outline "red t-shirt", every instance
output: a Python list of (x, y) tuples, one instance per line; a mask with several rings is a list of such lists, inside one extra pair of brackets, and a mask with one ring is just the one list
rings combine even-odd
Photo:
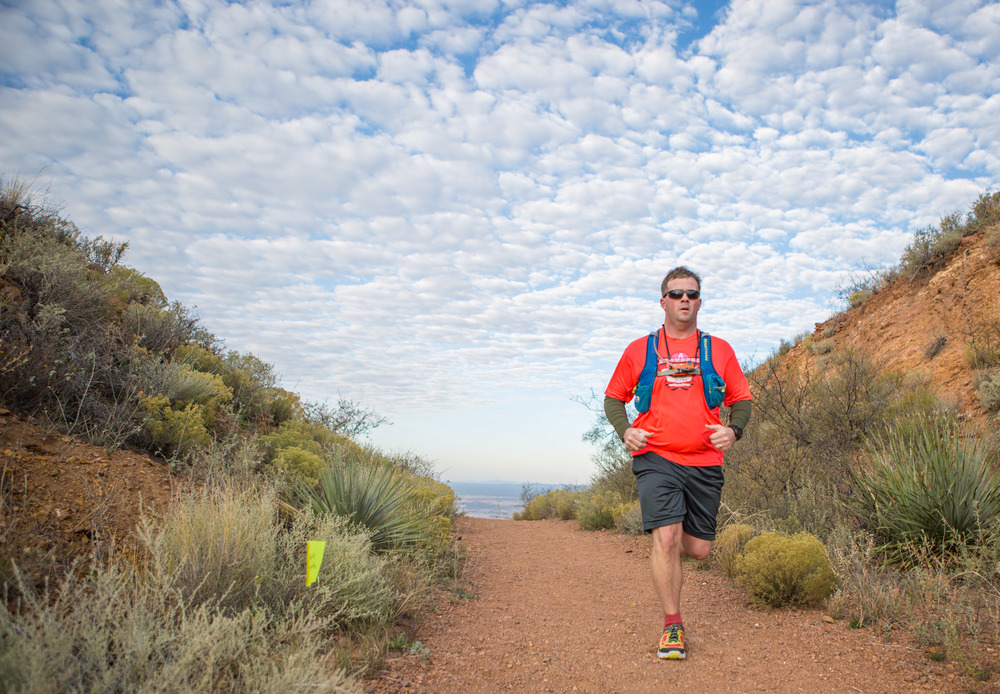
[[(679, 464), (693, 466), (722, 465), (724, 453), (711, 444), (710, 437), (713, 431), (705, 425), (721, 424), (718, 408), (710, 411), (704, 397), (701, 376), (686, 372), (699, 370), (698, 334), (680, 340), (668, 339), (662, 327), (658, 332), (658, 365), (649, 412), (638, 414), (632, 426), (650, 432), (646, 447), (631, 454), (637, 455), (651, 451)], [(605, 391), (605, 395), (626, 402), (631, 401), (646, 359), (647, 335), (633, 342), (626, 348)], [(712, 364), (726, 384), (725, 405), (752, 398), (748, 384), (732, 348), (725, 340), (712, 336)]]

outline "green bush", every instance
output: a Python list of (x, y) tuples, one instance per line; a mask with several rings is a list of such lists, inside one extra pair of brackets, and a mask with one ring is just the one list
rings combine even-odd
[(751, 525), (742, 523), (735, 523), (726, 526), (718, 534), (712, 548), (711, 560), (712, 565), (720, 569), (728, 577), (733, 578), (735, 574), (735, 566), (737, 558), (742, 554), (748, 541), (756, 535), (756, 531)]
[(808, 533), (801, 533), (791, 536), (778, 533), (764, 533), (748, 541), (742, 554), (735, 559), (733, 570), (736, 580), (746, 588), (756, 602), (776, 607), (787, 605), (807, 605), (816, 603), (828, 597), (837, 585), (837, 580), (824, 545), (814, 536)]
[(204, 406), (191, 403), (186, 404), (180, 409), (174, 409), (166, 395), (156, 395), (149, 397), (144, 397), (141, 401), (142, 406), (148, 414), (146, 426), (153, 449), (166, 455), (182, 455), (190, 452), (193, 446), (206, 446), (211, 440), (205, 425), (208, 414)]
[(457, 512), (454, 491), (448, 486), (428, 476), (416, 476), (402, 470), (397, 473), (409, 479), (413, 495), (413, 504), (427, 520), (428, 548), (440, 553), (449, 547), (453, 520)]
[(921, 416), (900, 420), (892, 426), (882, 438), (874, 440), (868, 445), (870, 464), (855, 471), (853, 478), (858, 490), (856, 497), (861, 517), (884, 543), (883, 548), (893, 557), (906, 562), (914, 545), (930, 544), (943, 554), (953, 553), (977, 536), (987, 525), (1000, 516), (1000, 477), (993, 468), (992, 456), (983, 440), (962, 429), (951, 415)]
[(622, 502), (621, 498), (617, 493), (609, 492), (600, 493), (591, 490), (582, 495), (578, 502), (577, 513), (577, 520), (582, 528), (589, 530), (609, 529), (614, 528), (614, 511)]
[(323, 469), (329, 465), (329, 460), (321, 454), (293, 445), (287, 445), (277, 450), (275, 456), (270, 460), (274, 468), (292, 480), (302, 481), (311, 484), (316, 484)]
[(264, 414), (268, 416), (274, 424), (279, 425), (287, 421), (300, 420), (304, 415), (301, 398), (296, 394), (280, 388), (273, 388), (264, 390), (262, 397)]
[(342, 455), (357, 458), (369, 457), (381, 459), (385, 456), (366, 453), (362, 448), (345, 437), (337, 435), (321, 425), (299, 420), (288, 420), (281, 423), (277, 432), (261, 436), (261, 444), (265, 454), (266, 462), (292, 479), (313, 484), (318, 480), (320, 470), (332, 456)]
[(105, 281), (122, 307), (131, 304), (151, 305), (162, 309), (168, 305), (168, 301), (159, 284), (141, 273), (135, 269), (117, 265), (112, 267), (106, 276)]
[(644, 535), (644, 530), (639, 500), (634, 501), (620, 504), (613, 509), (612, 514), (615, 529), (619, 532), (626, 534), (637, 535)]

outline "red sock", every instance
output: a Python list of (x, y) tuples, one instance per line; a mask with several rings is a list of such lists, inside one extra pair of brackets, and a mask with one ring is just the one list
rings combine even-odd
[(664, 628), (666, 628), (673, 624), (679, 624), (683, 625), (680, 613), (676, 613), (674, 614), (665, 614), (664, 621)]

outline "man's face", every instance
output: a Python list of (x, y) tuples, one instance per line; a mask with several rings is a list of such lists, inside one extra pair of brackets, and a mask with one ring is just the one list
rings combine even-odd
[[(665, 295), (661, 300), (661, 306), (665, 312), (665, 322), (669, 324), (683, 327), (696, 325), (696, 317), (701, 305), (701, 298), (691, 300), (685, 293), (678, 300)], [(668, 293), (672, 290), (698, 290), (698, 283), (693, 277), (671, 279), (668, 283), (667, 288)]]

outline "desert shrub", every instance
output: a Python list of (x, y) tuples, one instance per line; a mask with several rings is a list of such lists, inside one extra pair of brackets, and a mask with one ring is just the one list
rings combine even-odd
[(308, 595), (304, 585), (304, 559), (307, 540), (325, 541), (326, 547), (317, 586), (308, 590), (309, 611), (324, 622), (326, 629), (350, 632), (382, 628), (392, 619), (396, 597), (385, 559), (373, 554), (367, 532), (352, 527), (346, 518), (332, 515), (321, 517), (307, 511), (295, 515), (287, 526), (279, 515), (279, 503), (273, 489), (230, 485), (207, 489), (180, 500), (159, 529), (144, 525), (141, 538), (156, 574), (167, 578), (170, 588), (179, 592), (187, 606), (209, 605), (225, 613), (236, 613), (250, 607), (266, 607), (278, 611)]
[(833, 323), (824, 327), (823, 332), (823, 336), (826, 338), (831, 338), (835, 334), (838, 327), (837, 323)]
[[(596, 448), (592, 457), (596, 470), (590, 484), (598, 491), (618, 494), (623, 501), (638, 499), (637, 485), (631, 468), (632, 457), (617, 434), (607, 421), (603, 408), (603, 398), (599, 403), (596, 396), (593, 396), (588, 407), (594, 414), (594, 419), (590, 429), (582, 436), (583, 440), (592, 444)], [(633, 403), (628, 403), (627, 410), (630, 420), (634, 420), (636, 414)]]
[(220, 489), (208, 489), (182, 498), (174, 507), (160, 530), (154, 530), (148, 526), (144, 529), (144, 544), (164, 574), (171, 575), (172, 585), (179, 590), (187, 605), (196, 605), (211, 602), (222, 609), (239, 610), (252, 604), (260, 586), (259, 578), (273, 575), (277, 557), (277, 540), (279, 529), (276, 500), (272, 491), (228, 487)]
[(908, 276), (912, 279), (923, 273), (931, 272), (942, 266), (948, 258), (958, 247), (963, 236), (963, 231), (943, 219), (943, 225), (937, 228), (931, 227), (919, 230), (915, 233), (913, 241), (905, 248), (899, 262), (899, 268), (901, 273)]
[(990, 412), (1000, 410), (1000, 368), (995, 368), (987, 371), (978, 378), (977, 388), (980, 401), (983, 407)]
[(192, 446), (206, 446), (211, 439), (205, 424), (210, 421), (205, 406), (192, 403), (174, 407), (165, 395), (155, 395), (142, 398), (141, 403), (148, 416), (146, 426), (152, 449), (169, 456), (190, 454)]
[(836, 346), (836, 342), (831, 338), (815, 342), (811, 342), (809, 345), (809, 349), (811, 353), (819, 355), (832, 353)]
[(966, 332), (966, 341), (963, 348), (964, 357), (972, 368), (988, 368), (1000, 365), (1000, 321), (994, 320), (981, 320), (970, 325)]
[(296, 394), (280, 388), (265, 389), (262, 397), (264, 414), (269, 417), (274, 424), (279, 425), (287, 421), (298, 420), (302, 418), (304, 414), (300, 397)]
[(377, 551), (408, 549), (425, 545), (432, 538), (428, 525), (428, 511), (416, 502), (414, 489), (408, 477), (383, 461), (357, 456), (339, 454), (321, 471), (317, 485), (302, 484), (295, 488), (295, 495), (300, 502), (317, 514), (343, 516), (357, 526), (370, 532), (372, 547)]
[[(324, 620), (328, 631), (335, 630), (352, 635), (376, 634), (381, 635), (398, 614), (400, 595), (396, 585), (395, 567), (385, 556), (373, 553), (369, 532), (352, 523), (348, 518), (331, 514), (317, 515), (307, 511), (295, 517), (290, 528), (278, 535), (276, 570), (260, 575), (270, 577), (261, 584), (258, 600), (277, 610), (286, 602), (298, 599), (308, 600), (309, 609)], [(304, 584), (304, 559), (307, 540), (326, 542), (322, 564), (315, 584), (307, 590)]]
[(578, 501), (581, 496), (581, 492), (577, 492), (566, 489), (550, 489), (544, 493), (531, 496), (527, 502), (523, 511), (514, 513), (514, 520), (536, 520), (553, 519), (570, 520), (576, 518)]
[(588, 530), (610, 529), (614, 527), (614, 509), (623, 502), (618, 493), (610, 492), (596, 492), (591, 489), (579, 498), (577, 509), (577, 520), (581, 527)]
[(564, 489), (555, 490), (554, 498), (555, 502), (555, 516), (561, 520), (574, 520), (577, 516), (577, 504), (581, 494), (568, 491)]
[[(397, 469), (408, 473), (416, 477), (434, 477), (434, 466), (433, 462), (422, 456), (409, 451), (396, 451), (388, 452), (376, 449), (369, 449), (371, 453), (384, 459), (391, 465)], [(343, 439), (344, 442), (349, 439)]]
[(551, 490), (544, 494), (538, 494), (532, 497), (521, 512), (514, 512), (513, 516), (514, 520), (543, 520), (557, 517), (555, 506), (554, 490)]
[(736, 580), (746, 587), (756, 602), (776, 607), (793, 604), (800, 605), (814, 604), (828, 597), (838, 583), (824, 545), (814, 536), (808, 533), (801, 533), (790, 536), (778, 533), (764, 533), (748, 541), (742, 554), (736, 558), (733, 569)]
[(277, 378), (272, 365), (268, 364), (251, 354), (242, 354), (231, 350), (222, 359), (224, 370), (222, 374), (223, 382), (232, 390), (234, 408), (244, 419), (252, 419), (265, 414), (265, 395), (277, 386)]
[(274, 469), (292, 480), (302, 481), (311, 484), (316, 484), (323, 469), (329, 464), (329, 460), (321, 454), (293, 445), (288, 445), (277, 450), (275, 456), (270, 459)]
[(427, 544), (428, 548), (440, 552), (446, 551), (450, 543), (450, 535), (452, 528), (452, 521), (457, 512), (454, 491), (447, 485), (440, 482), (429, 476), (415, 476), (404, 471), (399, 472), (409, 478), (413, 496), (413, 504), (426, 518), (428, 539)]
[(173, 360), (180, 363), (188, 364), (197, 371), (219, 375), (225, 374), (225, 367), (220, 356), (206, 347), (196, 344), (183, 344), (176, 347), (173, 351)]
[(924, 354), (927, 359), (931, 359), (937, 355), (947, 342), (947, 336), (939, 334), (932, 337), (928, 343), (924, 350)]
[[(357, 686), (329, 656), (330, 642), (346, 638), (357, 644), (386, 641), (387, 627), (400, 608), (393, 564), (371, 552), (366, 534), (351, 528), (344, 518), (299, 514), (288, 527), (280, 519), (274, 493), (263, 489), (207, 489), (182, 501), (156, 530), (147, 524), (140, 537), (145, 550), (138, 563), (96, 565), (89, 571), (70, 572), (56, 591), (34, 598), (34, 591), (22, 586), (25, 602), (16, 610), (0, 609), (0, 666), (6, 684), (16, 691), (244, 691), (281, 692), (303, 685), (336, 692), (357, 691)], [(317, 584), (306, 590), (302, 576), (306, 540), (323, 540), (327, 546)], [(354, 669), (367, 669), (370, 662), (346, 662)]]
[(638, 499), (630, 502), (620, 504), (613, 509), (612, 515), (615, 529), (619, 532), (632, 535), (643, 535), (644, 531), (640, 506)]
[(278, 431), (262, 436), (260, 440), (265, 454), (266, 462), (276, 469), (296, 480), (316, 482), (321, 468), (331, 457), (339, 455), (359, 458), (385, 459), (378, 452), (365, 452), (360, 446), (346, 438), (335, 434), (321, 425), (299, 420), (288, 420), (280, 424)]
[(168, 301), (159, 284), (133, 268), (116, 265), (107, 273), (104, 279), (113, 294), (122, 306), (130, 304), (150, 305), (160, 308), (164, 308), (168, 305)]
[(848, 298), (848, 303), (851, 308), (856, 308), (865, 302), (872, 294), (871, 290), (866, 289), (864, 290), (853, 291)]
[(141, 359), (139, 376), (145, 393), (150, 395), (157, 394), (166, 396), (172, 405), (176, 406), (190, 403), (205, 406), (206, 414), (206, 423), (211, 421), (220, 405), (228, 402), (231, 398), (231, 392), (217, 375), (196, 370), (186, 363), (177, 361), (159, 361), (151, 357)]
[(128, 333), (133, 335), (139, 347), (155, 352), (162, 352), (173, 348), (191, 339), (194, 334), (197, 322), (188, 309), (178, 302), (174, 302), (164, 309), (154, 304), (131, 303), (123, 310), (118, 320)]
[(745, 436), (726, 456), (726, 484), (723, 490), (723, 501), (736, 510), (776, 509), (795, 500), (801, 488), (808, 485), (840, 485), (847, 481), (852, 458), (867, 436), (883, 426), (892, 405), (898, 397), (898, 380), (864, 355), (850, 350), (844, 350), (831, 357), (828, 369), (821, 372), (782, 363), (776, 359), (768, 359), (747, 374), (754, 397), (754, 414)]
[(859, 506), (860, 516), (883, 543), (890, 556), (905, 562), (915, 544), (927, 543), (944, 553), (952, 553), (973, 539), (1000, 514), (1000, 476), (992, 468), (992, 457), (983, 440), (962, 429), (953, 417), (947, 415), (917, 416), (900, 420), (888, 429), (886, 434), (870, 442), (867, 448), (869, 464), (858, 469), (852, 476), (858, 492), (854, 497)]
[(987, 191), (980, 194), (977, 200), (973, 205), (966, 224), (966, 235), (988, 228), (1000, 225), (1000, 191), (991, 193)]
[(712, 548), (712, 553), (710, 557), (711, 564), (723, 571), (726, 576), (733, 578), (736, 560), (743, 552), (748, 541), (756, 535), (756, 531), (753, 526), (743, 523), (736, 523), (725, 526), (718, 534)]

